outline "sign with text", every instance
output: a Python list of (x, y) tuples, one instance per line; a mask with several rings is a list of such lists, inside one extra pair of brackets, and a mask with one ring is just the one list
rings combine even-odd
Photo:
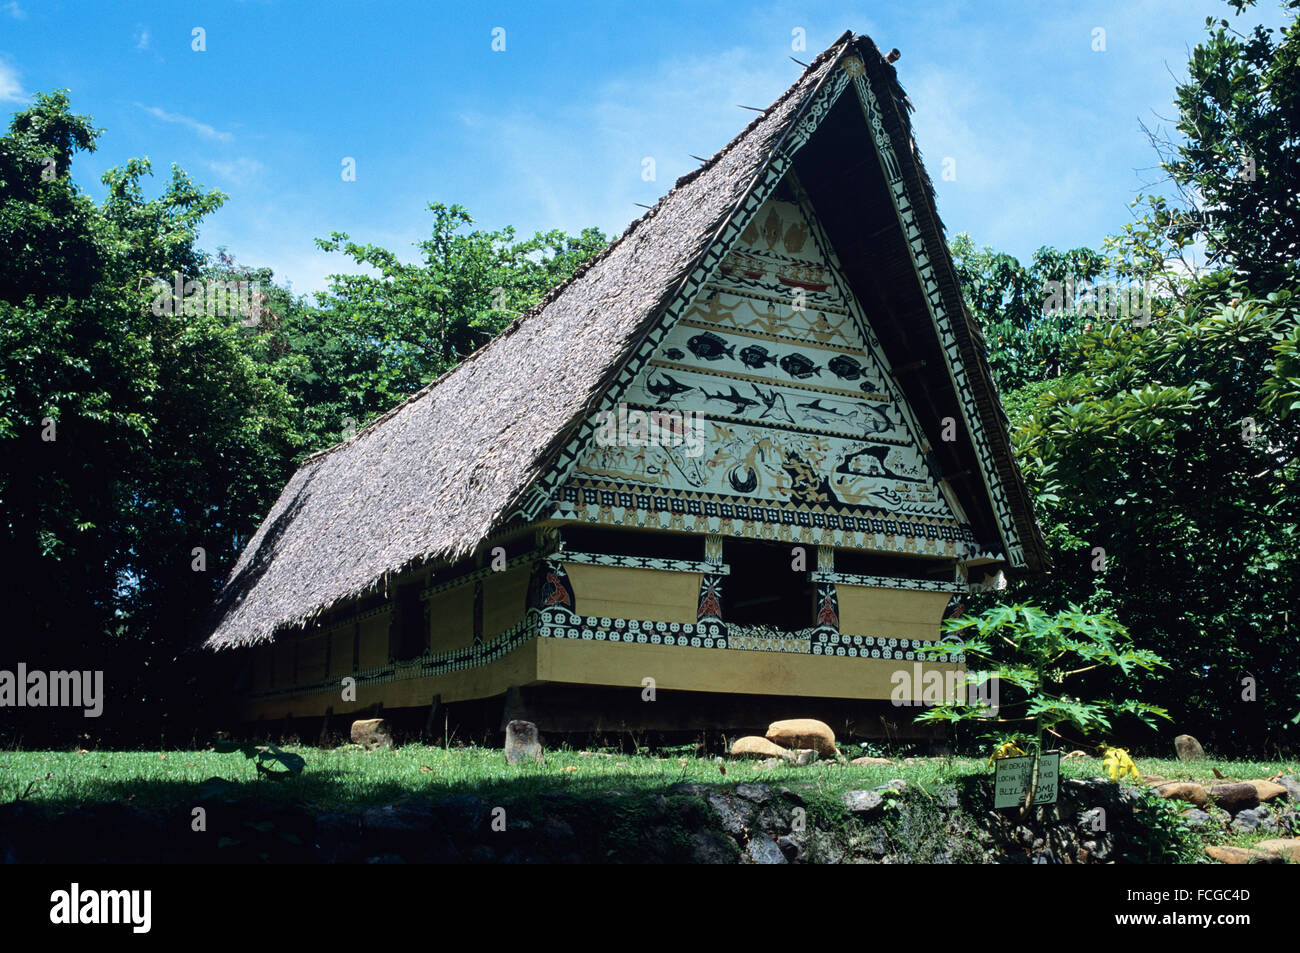
[[(1018, 806), (1023, 803), (1032, 783), (1034, 758), (1030, 756), (999, 759), (995, 764), (994, 808), (999, 809)], [(1034, 805), (1055, 803), (1058, 798), (1060, 751), (1044, 753), (1040, 758), (1038, 784), (1033, 801)]]

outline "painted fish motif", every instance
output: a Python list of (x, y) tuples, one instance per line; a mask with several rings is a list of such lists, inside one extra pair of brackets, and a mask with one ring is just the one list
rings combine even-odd
[(685, 352), (684, 352), (678, 348), (671, 348), (666, 351), (665, 355), (668, 359), (676, 361), (680, 360), (685, 357)]
[(659, 381), (650, 380), (645, 386), (645, 390), (657, 398), (657, 404), (662, 405), (677, 395), (693, 389), (690, 385), (685, 385), (670, 375), (664, 373)]
[(857, 360), (844, 355), (837, 355), (828, 364), (828, 369), (838, 377), (847, 381), (856, 380), (863, 375), (863, 368)]
[(746, 347), (739, 352), (739, 360), (750, 368), (760, 369), (768, 364), (777, 364), (777, 358), (764, 347), (756, 345), (751, 345)]
[(736, 386), (731, 386), (729, 394), (718, 393), (712, 394), (702, 390), (702, 394), (706, 400), (714, 400), (733, 404), (734, 408), (733, 413), (737, 415), (743, 415), (749, 407), (758, 406), (758, 401), (744, 397), (737, 391)]
[(813, 401), (797, 404), (797, 408), (803, 411), (805, 417), (822, 423), (833, 423), (837, 419), (846, 420), (852, 420), (858, 416), (856, 410), (851, 413), (846, 414), (830, 406), (823, 405), (821, 399), (819, 398)]
[(734, 346), (728, 347), (724, 339), (712, 332), (705, 332), (691, 338), (687, 343), (688, 347), (695, 356), (704, 360), (713, 361), (719, 360), (724, 356), (735, 358)]
[(820, 376), (821, 367), (814, 365), (810, 359), (800, 353), (794, 353), (781, 359), (779, 365), (785, 372), (798, 379), (804, 379), (815, 374)]

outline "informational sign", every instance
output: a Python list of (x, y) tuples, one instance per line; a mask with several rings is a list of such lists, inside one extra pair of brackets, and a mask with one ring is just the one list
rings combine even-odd
[[(995, 763), (994, 808), (999, 809), (1022, 805), (1033, 781), (1033, 756), (998, 759)], [(1061, 753), (1057, 751), (1043, 753), (1039, 761), (1038, 784), (1033, 801), (1034, 805), (1056, 803), (1058, 796), (1059, 769)]]

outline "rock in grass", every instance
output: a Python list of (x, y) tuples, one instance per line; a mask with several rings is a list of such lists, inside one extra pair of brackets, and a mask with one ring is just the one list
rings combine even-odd
[(1267, 806), (1260, 807), (1243, 809), (1236, 815), (1231, 823), (1233, 829), (1242, 833), (1261, 832), (1276, 832), (1279, 824)]
[(757, 864), (787, 864), (788, 861), (780, 846), (773, 840), (766, 836), (759, 834), (752, 837), (747, 846), (747, 852), (751, 860)]
[(1201, 760), (1205, 758), (1205, 752), (1199, 741), (1194, 737), (1188, 734), (1181, 734), (1174, 739), (1174, 744), (1178, 759), (1182, 761), (1188, 761)]
[(1233, 865), (1256, 864), (1272, 864), (1285, 862), (1281, 854), (1268, 851), (1235, 847), (1223, 845), (1206, 847), (1206, 853), (1213, 859), (1222, 863)]
[(731, 757), (780, 758), (787, 761), (793, 760), (792, 753), (785, 748), (765, 738), (754, 736), (745, 736), (736, 740), (730, 750)]
[(505, 754), (507, 762), (512, 765), (528, 762), (544, 764), (545, 760), (537, 726), (533, 723), (525, 720), (512, 720), (506, 726)]
[(361, 746), (364, 750), (373, 750), (379, 748), (390, 748), (394, 745), (389, 726), (384, 718), (374, 718), (354, 721), (351, 726), (350, 733), (350, 741)]
[(1202, 785), (1191, 782), (1169, 782), (1156, 787), (1156, 793), (1165, 798), (1188, 802), (1199, 808), (1203, 808), (1209, 803), (1209, 794)]
[(853, 765), (894, 765), (896, 762), (886, 758), (865, 756), (853, 759), (850, 763)]
[(1231, 814), (1235, 814), (1242, 810), (1253, 808), (1257, 806), (1259, 802), (1258, 793), (1252, 785), (1244, 783), (1223, 783), (1211, 786), (1208, 790), (1209, 795), (1219, 807)]
[(813, 748), (821, 757), (834, 758), (839, 754), (832, 729), (826, 723), (813, 719), (790, 719), (771, 723), (766, 733), (766, 739), (785, 748), (796, 749)]
[(1300, 863), (1300, 838), (1280, 838), (1260, 841), (1255, 847), (1260, 850), (1278, 854), (1295, 863)]
[(854, 790), (843, 793), (843, 802), (850, 813), (860, 816), (869, 816), (877, 812), (883, 807), (884, 799), (879, 792), (872, 790)]
[(1250, 780), (1245, 782), (1255, 788), (1260, 802), (1265, 803), (1280, 797), (1287, 797), (1288, 789), (1281, 784), (1266, 780)]

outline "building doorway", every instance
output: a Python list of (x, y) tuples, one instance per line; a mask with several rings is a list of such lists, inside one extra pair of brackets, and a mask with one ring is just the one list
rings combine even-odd
[(793, 631), (809, 628), (815, 624), (815, 587), (808, 576), (816, 557), (814, 548), (804, 547), (809, 563), (803, 571), (793, 569), (794, 545), (727, 538), (724, 542), (724, 561), (730, 568), (730, 574), (723, 579), (723, 620), (729, 623)]

